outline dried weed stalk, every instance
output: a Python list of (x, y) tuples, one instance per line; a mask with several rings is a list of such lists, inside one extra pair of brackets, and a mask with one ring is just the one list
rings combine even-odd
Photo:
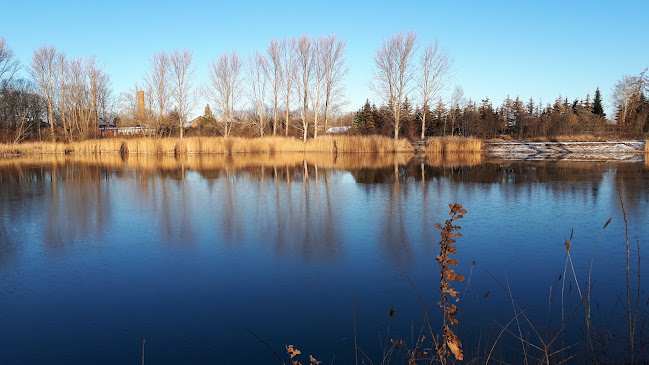
[(447, 358), (450, 350), (457, 360), (463, 360), (462, 344), (459, 339), (454, 333), (450, 326), (459, 324), (455, 317), (458, 311), (457, 305), (451, 303), (451, 299), (455, 299), (455, 303), (459, 301), (458, 292), (450, 286), (452, 281), (464, 281), (464, 276), (456, 274), (451, 267), (457, 265), (457, 261), (451, 258), (451, 254), (455, 254), (457, 250), (453, 244), (457, 241), (454, 239), (463, 236), (459, 231), (461, 227), (453, 224), (455, 221), (462, 218), (467, 211), (459, 204), (449, 204), (451, 218), (445, 221), (444, 227), (437, 222), (436, 227), (441, 230), (440, 253), (436, 259), (441, 267), (440, 292), (442, 299), (438, 303), (443, 312), (443, 323), (442, 327), (444, 340), (437, 344), (436, 349), (442, 363), (446, 363)]
[[(286, 348), (287, 353), (290, 357), (291, 364), (294, 365), (303, 365), (297, 360), (293, 360), (296, 356), (301, 354), (301, 351), (296, 348), (295, 349), (293, 345), (287, 345)], [(317, 365), (321, 364), (321, 361), (319, 361), (311, 355), (309, 355), (309, 364), (312, 365)]]

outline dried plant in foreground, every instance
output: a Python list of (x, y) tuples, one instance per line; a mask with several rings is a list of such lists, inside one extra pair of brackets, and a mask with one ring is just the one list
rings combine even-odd
[(436, 259), (441, 267), (440, 292), (442, 299), (437, 303), (443, 309), (443, 323), (442, 327), (444, 340), (437, 344), (437, 352), (442, 363), (446, 363), (446, 359), (449, 354), (449, 348), (457, 360), (463, 360), (462, 344), (459, 339), (454, 333), (450, 326), (459, 324), (455, 316), (458, 311), (457, 306), (450, 301), (455, 298), (455, 302), (459, 302), (458, 292), (450, 286), (452, 281), (463, 281), (465, 276), (456, 274), (451, 267), (457, 265), (457, 261), (451, 258), (450, 254), (455, 254), (457, 250), (453, 244), (457, 241), (454, 239), (463, 236), (459, 231), (462, 228), (452, 223), (461, 218), (468, 212), (459, 204), (449, 204), (451, 218), (445, 221), (444, 227), (437, 222), (436, 227), (441, 230), (440, 253)]
[[(297, 360), (293, 360), (296, 356), (301, 354), (301, 351), (296, 348), (295, 349), (293, 345), (286, 345), (286, 350), (289, 356), (290, 356), (290, 360), (292, 365), (303, 365)], [(309, 355), (309, 364), (312, 365), (317, 365), (321, 364), (321, 361), (319, 361), (311, 355)]]

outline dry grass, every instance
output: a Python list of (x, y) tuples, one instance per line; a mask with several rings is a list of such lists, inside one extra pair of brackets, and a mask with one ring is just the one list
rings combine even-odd
[(0, 154), (51, 154), (71, 152), (76, 153), (118, 153), (124, 144), (128, 153), (135, 154), (227, 154), (250, 153), (301, 152), (326, 152), (330, 153), (351, 152), (383, 153), (404, 152), (412, 152), (413, 148), (407, 140), (394, 140), (390, 138), (381, 136), (326, 136), (309, 140), (305, 143), (298, 139), (282, 137), (247, 138), (227, 137), (191, 137), (183, 139), (173, 138), (156, 139), (152, 138), (143, 138), (125, 139), (113, 138), (90, 140), (68, 143), (38, 142), (18, 144), (0, 144)]
[(471, 137), (458, 137), (455, 136), (451, 137), (437, 137), (429, 138), (427, 142), (426, 153), (429, 154), (451, 153), (466, 152), (481, 152), (483, 148), (483, 141), (479, 139)]
[(304, 146), (306, 152), (331, 152), (335, 153), (344, 152), (364, 152), (381, 153), (404, 152), (412, 152), (413, 148), (409, 141), (403, 139), (395, 140), (387, 137), (374, 135), (372, 136), (339, 136), (335, 137), (329, 136), (322, 137), (315, 139), (308, 140)]

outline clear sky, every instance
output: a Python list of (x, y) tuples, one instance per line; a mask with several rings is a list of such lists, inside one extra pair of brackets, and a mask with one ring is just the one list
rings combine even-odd
[[(202, 2), (190, 0), (178, 1), (42, 1), (19, 0), (7, 1), (1, 6), (0, 37), (4, 37), (24, 66), (28, 66), (34, 49), (42, 45), (52, 45), (73, 57), (95, 55), (111, 78), (115, 96), (142, 81), (152, 54), (158, 51), (187, 48), (193, 51), (197, 72), (196, 83), (207, 82), (207, 65), (225, 51), (235, 50), (244, 57), (256, 49), (264, 50), (271, 39), (296, 36), (335, 34), (347, 41), (347, 64), (350, 70), (345, 81), (349, 103), (347, 110), (357, 110), (367, 98), (380, 105), (381, 101), (369, 88), (374, 55), (382, 40), (399, 31), (416, 31), (421, 45), (438, 39), (455, 60), (454, 74), (446, 94), (449, 95), (455, 85), (463, 86), (465, 96), (478, 101), (488, 96), (498, 106), (507, 95), (551, 103), (558, 96), (582, 99), (599, 86), (609, 113), (611, 87), (624, 75), (636, 75), (649, 65), (648, 23), (649, 1), (442, 1), (374, 1), (365, 3), (353, 1), (222, 1)], [(201, 101), (198, 112), (207, 101)]]

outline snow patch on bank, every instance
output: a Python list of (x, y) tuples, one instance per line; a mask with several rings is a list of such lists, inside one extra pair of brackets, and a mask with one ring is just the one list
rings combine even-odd
[(508, 160), (578, 160), (601, 161), (625, 161), (642, 163), (644, 159), (645, 141), (641, 140), (636, 140), (632, 141), (579, 142), (493, 142), (485, 144), (487, 154), (492, 157)]

